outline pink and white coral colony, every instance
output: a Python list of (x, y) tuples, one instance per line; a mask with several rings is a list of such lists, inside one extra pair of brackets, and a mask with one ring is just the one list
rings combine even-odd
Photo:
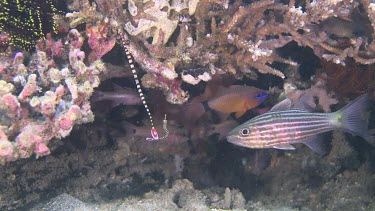
[[(14, 58), (3, 56), (0, 59), (1, 78), (0, 83), (0, 112), (1, 116), (0, 137), (0, 162), (2, 163), (28, 157), (34, 154), (38, 157), (48, 155), (50, 151), (47, 145), (54, 138), (59, 138), (68, 136), (74, 125), (92, 121), (94, 117), (88, 100), (93, 92), (93, 89), (99, 85), (99, 74), (106, 70), (104, 64), (99, 60), (94, 61), (88, 66), (83, 62), (84, 54), (80, 49), (83, 44), (84, 39), (76, 29), (73, 29), (69, 32), (66, 44), (60, 41), (54, 41), (48, 38), (49, 46), (54, 49), (41, 49), (37, 47), (36, 52), (31, 56), (32, 61), (27, 68), (23, 63), (24, 57), (21, 53), (16, 53)], [(68, 53), (69, 57), (65, 62), (64, 67), (60, 69), (51, 57), (62, 55), (62, 49), (69, 49)], [(52, 51), (52, 56), (46, 50)]]

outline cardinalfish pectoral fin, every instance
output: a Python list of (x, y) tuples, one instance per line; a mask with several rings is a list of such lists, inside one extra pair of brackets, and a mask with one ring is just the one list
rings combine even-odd
[(274, 112), (278, 111), (282, 111), (287, 110), (291, 108), (292, 104), (291, 100), (288, 98), (285, 99), (273, 106), (270, 110), (270, 111)]

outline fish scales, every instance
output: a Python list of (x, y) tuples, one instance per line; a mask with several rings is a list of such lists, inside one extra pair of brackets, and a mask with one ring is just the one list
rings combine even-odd
[(289, 111), (277, 112), (270, 112), (253, 119), (248, 122), (249, 128), (249, 132), (253, 135), (249, 138), (249, 142), (255, 147), (268, 147), (280, 143), (300, 143), (314, 136), (318, 133), (323, 133), (337, 128), (334, 124), (330, 123), (330, 118), (329, 114), (311, 113), (298, 110), (287, 110)]
[(274, 148), (287, 150), (296, 149), (290, 144), (301, 143), (305, 144), (318, 153), (323, 154), (325, 150), (322, 146), (318, 135), (333, 130), (342, 130), (362, 137), (371, 144), (375, 145), (374, 137), (369, 135), (368, 130), (368, 122), (366, 118), (366, 114), (368, 106), (368, 95), (364, 94), (340, 110), (332, 113), (313, 113), (308, 110), (309, 106), (302, 101), (294, 108), (290, 108), (290, 100), (287, 99), (277, 104), (268, 112), (258, 116), (246, 122), (230, 131), (227, 136), (227, 140), (231, 143), (241, 146), (251, 148)]

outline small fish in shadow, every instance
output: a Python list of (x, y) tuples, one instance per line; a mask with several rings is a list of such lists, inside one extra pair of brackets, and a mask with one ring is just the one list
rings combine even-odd
[(111, 103), (110, 104), (112, 108), (117, 106), (120, 105), (141, 105), (142, 103), (141, 99), (137, 91), (133, 90), (129, 88), (124, 88), (118, 85), (114, 84), (114, 91), (94, 91), (94, 92), (90, 100), (92, 102), (106, 101), (110, 101)]

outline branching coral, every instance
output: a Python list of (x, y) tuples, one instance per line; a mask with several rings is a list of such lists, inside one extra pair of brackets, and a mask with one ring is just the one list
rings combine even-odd
[(128, 10), (131, 16), (132, 21), (137, 25), (135, 26), (129, 21), (125, 23), (125, 30), (131, 35), (137, 35), (142, 33), (142, 37), (146, 38), (153, 37), (152, 45), (161, 44), (166, 44), (172, 34), (176, 29), (179, 21), (178, 14), (181, 14), (181, 11), (187, 9), (189, 15), (194, 15), (199, 0), (177, 0), (169, 1), (165, 0), (145, 1), (138, 5), (132, 0), (128, 0)]
[[(222, 70), (235, 74), (243, 74), (255, 79), (253, 69), (263, 74), (272, 74), (285, 79), (284, 71), (277, 69), (275, 62), (296, 66), (295, 62), (279, 56), (278, 52), (280, 48), (293, 41), (302, 46), (310, 47), (316, 55), (327, 60), (344, 65), (346, 57), (351, 57), (356, 61), (363, 64), (370, 64), (375, 62), (373, 39), (349, 33), (349, 37), (342, 38), (332, 37), (329, 24), (352, 20), (354, 11), (364, 8), (363, 13), (368, 15), (369, 22), (373, 25), (375, 6), (367, 0), (356, 2), (349, 0), (319, 1), (297, 1), (291, 0), (288, 5), (272, 0), (258, 1), (252, 1), (246, 4), (241, 1), (203, 1), (195, 0), (171, 1), (159, 0), (139, 1), (131, 0), (127, 1), (119, 0), (104, 1), (98, 0), (91, 4), (87, 1), (76, 1), (71, 5), (76, 11), (66, 15), (72, 19), (71, 23), (75, 26), (79, 23), (87, 23), (89, 29), (107, 23), (112, 37), (116, 36), (127, 44), (127, 48), (142, 69), (153, 76), (143, 79), (158, 78), (163, 79), (158, 86), (150, 86), (150, 88), (162, 88), (167, 94), (180, 92), (174, 97), (166, 96), (174, 103), (182, 103), (186, 101), (188, 96), (180, 90), (171, 90), (170, 84), (177, 84), (173, 80), (181, 76), (184, 82), (196, 84), (197, 80), (188, 80), (195, 76), (187, 74), (193, 70), (201, 68), (206, 69), (209, 76), (216, 74)], [(176, 100), (176, 96), (184, 97)], [(126, 10), (118, 9), (122, 7)]]
[[(307, 1), (304, 10), (301, 6), (297, 7), (294, 1), (290, 1), (288, 5), (283, 5), (271, 0), (257, 1), (249, 5), (243, 6), (238, 1), (231, 5), (225, 13), (220, 12), (212, 12), (209, 6), (198, 8), (207, 10), (203, 12), (198, 9), (197, 14), (202, 15), (201, 21), (211, 21), (211, 33), (202, 38), (199, 42), (206, 46), (217, 46), (214, 49), (221, 59), (221, 66), (225, 66), (234, 67), (244, 73), (247, 73), (249, 68), (255, 68), (261, 73), (269, 73), (284, 78), (284, 74), (280, 71), (275, 69), (270, 66), (273, 62), (279, 62), (293, 65), (297, 65), (292, 61), (281, 58), (277, 53), (277, 49), (292, 41), (296, 41), (300, 46), (307, 46), (313, 49), (315, 54), (321, 58), (345, 65), (344, 60), (348, 57), (352, 57), (358, 62), (364, 64), (370, 64), (375, 62), (373, 54), (370, 48), (363, 50), (367, 43), (363, 37), (348, 37), (349, 41), (346, 46), (343, 45), (334, 38), (330, 38), (330, 31), (322, 30), (333, 26), (324, 27), (331, 23), (338, 24), (342, 20), (350, 20), (352, 14), (359, 4), (349, 0), (325, 1)], [(333, 17), (339, 17), (330, 22), (326, 21)], [(367, 10), (371, 18), (371, 9)], [(205, 16), (202, 14), (211, 14), (212, 16)], [(365, 8), (372, 8), (370, 5)], [(344, 28), (340, 30), (348, 30)]]
[(103, 14), (98, 11), (97, 10), (97, 6), (95, 3), (91, 3), (91, 5), (89, 1), (74, 1), (70, 6), (71, 11), (72, 10), (78, 10), (71, 13), (66, 13), (66, 17), (71, 19), (70, 23), (70, 27), (74, 28), (79, 25), (85, 23), (89, 22), (90, 23), (103, 20)]
[[(374, 15), (370, 5), (367, 1), (355, 2), (348, 0), (337, 0), (333, 1), (306, 1), (306, 12), (301, 11), (295, 15), (290, 17), (291, 21), (293, 19), (305, 23), (306, 27), (299, 29), (303, 30), (303, 33), (291, 32), (293, 39), (301, 45), (307, 46), (313, 49), (315, 54), (329, 61), (331, 61), (337, 64), (345, 65), (345, 58), (350, 57), (362, 64), (371, 64), (375, 62), (374, 48), (369, 47), (374, 45), (372, 41), (368, 44), (368, 38), (356, 34), (351, 30), (355, 30), (348, 24), (342, 24), (346, 20), (350, 20), (354, 22), (352, 25), (362, 25), (365, 23), (356, 23), (351, 18), (355, 10), (359, 10), (360, 2), (366, 11), (371, 22)], [(349, 41), (344, 45), (340, 41), (340, 36), (344, 36)], [(330, 35), (336, 35), (336, 39), (332, 39)], [(350, 31), (347, 33), (342, 33), (346, 31)], [(367, 26), (361, 26), (365, 28)]]
[[(153, 37), (153, 44), (165, 44), (177, 27), (179, 15), (183, 10), (193, 14), (198, 1), (147, 1), (143, 2), (133, 1), (128, 1), (126, 5), (124, 1), (111, 0), (113, 1), (107, 1), (98, 0), (91, 5), (88, 1), (84, 1), (80, 5), (79, 1), (73, 2), (74, 8), (78, 10), (72, 13), (68, 13), (67, 17), (72, 19), (72, 23), (87, 23), (88, 27), (97, 27), (97, 24), (108, 24), (109, 30), (113, 32), (113, 36), (117, 36), (122, 43), (128, 43), (126, 47), (132, 55), (134, 59), (145, 71), (154, 75), (154, 77), (164, 79), (159, 82), (164, 85), (155, 87), (164, 87), (165, 93), (169, 94), (176, 93), (172, 96), (167, 96), (171, 103), (183, 103), (188, 99), (188, 95), (178, 87), (177, 89), (170, 90), (169, 86), (178, 75), (175, 70), (175, 65), (176, 61), (166, 60), (162, 61), (154, 58), (147, 53), (141, 45), (137, 44), (136, 39), (130, 39), (126, 33), (128, 33), (144, 40), (146, 45), (146, 38)], [(127, 6), (127, 10), (122, 11), (118, 9), (121, 6)], [(96, 11), (100, 11), (100, 16), (96, 15)], [(108, 42), (113, 44), (112, 38)], [(175, 97), (180, 95), (180, 99)]]
[[(238, 2), (231, 5), (225, 13), (219, 12), (215, 12), (210, 20), (212, 33), (208, 34), (200, 39), (197, 43), (201, 43), (205, 46), (216, 46), (215, 50), (222, 60), (220, 66), (233, 66), (246, 74), (250, 68), (254, 68), (263, 74), (269, 73), (284, 78), (284, 74), (280, 71), (273, 68), (269, 65), (276, 61), (295, 65), (295, 63), (282, 58), (277, 55), (276, 49), (283, 46), (292, 40), (291, 36), (287, 35), (288, 28), (285, 24), (276, 19), (276, 15), (280, 16), (288, 11), (288, 6), (277, 4), (271, 0), (255, 2), (249, 5), (243, 6)], [(270, 9), (274, 11), (272, 14), (265, 11)], [(198, 14), (203, 14), (208, 13), (200, 11)], [(218, 25), (218, 20), (221, 20)], [(200, 7), (203, 9), (207, 7)]]

